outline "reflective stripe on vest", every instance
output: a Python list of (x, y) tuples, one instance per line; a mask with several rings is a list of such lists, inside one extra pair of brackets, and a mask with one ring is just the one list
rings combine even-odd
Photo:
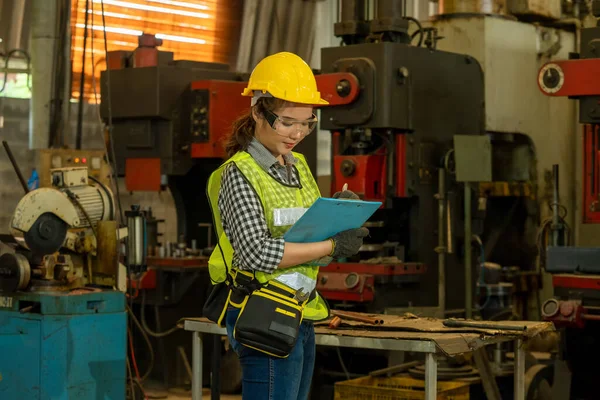
[[(254, 189), (260, 199), (271, 236), (275, 238), (283, 236), (291, 226), (314, 202), (320, 195), (318, 187), (303, 156), (294, 152), (294, 155), (298, 160), (296, 165), (300, 182), (300, 188), (282, 184), (270, 175), (246, 152), (239, 152), (231, 158), (210, 176), (207, 189), (208, 195), (213, 213), (216, 232), (219, 239), (219, 244), (213, 252), (209, 260), (209, 272), (213, 282), (223, 282), (226, 276), (226, 268), (232, 268), (233, 250), (222, 228), (218, 206), (218, 199), (222, 174), (225, 166), (233, 161)], [(288, 268), (275, 270), (274, 274), (268, 274), (261, 272), (255, 272), (256, 279), (263, 283), (274, 279), (296, 290), (301, 289), (303, 293), (308, 293), (316, 287), (317, 278), (319, 267), (309, 263)], [(304, 318), (317, 321), (328, 317), (328, 308), (322, 298), (318, 295), (305, 306)]]

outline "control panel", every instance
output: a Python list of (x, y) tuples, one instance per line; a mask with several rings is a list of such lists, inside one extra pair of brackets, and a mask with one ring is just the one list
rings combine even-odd
[(44, 149), (39, 151), (38, 173), (40, 181), (40, 187), (50, 187), (52, 183), (50, 169), (77, 167), (87, 167), (89, 176), (95, 178), (103, 184), (110, 187), (110, 179), (111, 169), (106, 160), (104, 150), (98, 150), (50, 149)]
[(192, 142), (209, 142), (209, 134), (208, 109), (209, 105), (208, 92), (207, 90), (194, 90), (192, 93), (192, 105), (190, 115), (190, 135)]

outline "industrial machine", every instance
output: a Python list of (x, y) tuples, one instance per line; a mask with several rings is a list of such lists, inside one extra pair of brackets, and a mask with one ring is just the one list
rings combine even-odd
[[(483, 79), (479, 64), (471, 57), (421, 47), (426, 32), (421, 29), (411, 38), (408, 33), (408, 19), (403, 18), (401, 4), (393, 1), (378, 2), (378, 19), (370, 22), (371, 30), (360, 29), (365, 23), (365, 2), (343, 2), (341, 22), (336, 25), (336, 32), (348, 45), (322, 50), (323, 69), (317, 76), (318, 88), (331, 103), (321, 110), (321, 129), (333, 131), (333, 165), (332, 190), (339, 190), (345, 182), (364, 199), (385, 200), (385, 206), (369, 224), (373, 241), (365, 245), (359, 259), (331, 265), (324, 269), (319, 288), (326, 298), (336, 303), (368, 304), (368, 309), (375, 311), (404, 306), (436, 306), (447, 301), (437, 299), (439, 251), (446, 251), (444, 264), (449, 271), (462, 271), (446, 275), (457, 294), (465, 292), (461, 243), (453, 241), (454, 252), (440, 249), (438, 235), (431, 232), (431, 227), (438, 227), (438, 185), (440, 171), (453, 162), (454, 136), (484, 135)], [(240, 95), (246, 75), (231, 72), (223, 65), (174, 61), (172, 55), (158, 50), (159, 41), (143, 34), (138, 49), (132, 52), (111, 52), (108, 58), (109, 71), (103, 72), (101, 116), (111, 119), (119, 174), (125, 175), (127, 189), (133, 191), (154, 191), (169, 187), (177, 209), (179, 235), (184, 246), (191, 247), (192, 238), (203, 248), (209, 243), (207, 226), (211, 221), (203, 184), (223, 158), (222, 139), (232, 121), (249, 106)], [(444, 229), (449, 242), (461, 235), (452, 228), (463, 226), (462, 190), (457, 190), (452, 173), (447, 169), (443, 176), (449, 197), (444, 204)], [(316, 135), (310, 135), (298, 150), (306, 154), (310, 164), (314, 165)], [(449, 300), (451, 308), (464, 306), (463, 294)], [(182, 295), (178, 285), (173, 286), (169, 300)], [(183, 283), (191, 280), (175, 278)]]
[(0, 363), (0, 393), (7, 398), (95, 399), (99, 396), (124, 400), (126, 383), (126, 327), (125, 294), (115, 288), (118, 284), (118, 237), (124, 237), (124, 231), (118, 233), (113, 196), (108, 187), (88, 175), (87, 167), (56, 168), (50, 172), (51, 186), (29, 191), (18, 203), (10, 223), (10, 230), (13, 240), (0, 243)]
[[(553, 297), (546, 300), (542, 306), (542, 314), (545, 320), (552, 321), (561, 331), (561, 346), (555, 369), (553, 390), (559, 398), (584, 399), (597, 397), (597, 377), (600, 372), (597, 363), (588, 361), (597, 359), (600, 355), (600, 285), (598, 260), (600, 256), (600, 247), (585, 247), (573, 246), (567, 239), (561, 215), (562, 211), (556, 202), (549, 241), (545, 256), (545, 270), (552, 274)], [(597, 75), (600, 68), (600, 56), (595, 49), (600, 38), (600, 25), (594, 27), (581, 29), (580, 53), (573, 54), (571, 59), (547, 63), (539, 70), (538, 79), (539, 88), (545, 95), (553, 97), (567, 97), (577, 99), (579, 103), (579, 121), (583, 126), (583, 169), (582, 223), (593, 225), (599, 222), (600, 181), (599, 177), (600, 147), (598, 102), (600, 98), (600, 80)], [(596, 18), (600, 17), (600, 2), (592, 1), (592, 13)]]
[[(371, 238), (355, 259), (333, 264), (323, 269), (319, 289), (330, 302), (359, 305), (365, 310), (381, 312), (396, 308), (427, 307), (442, 315), (446, 308), (464, 308), (466, 291), (462, 229), (464, 225), (463, 192), (452, 172), (456, 156), (453, 152), (455, 136), (483, 136), (485, 123), (483, 77), (479, 63), (471, 56), (434, 50), (425, 46), (426, 31), (415, 19), (415, 29), (409, 29), (410, 18), (404, 18), (402, 1), (378, 1), (374, 20), (366, 21), (365, 1), (341, 1), (341, 20), (335, 27), (335, 34), (343, 39), (345, 46), (322, 49), (322, 74), (350, 72), (359, 81), (360, 95), (351, 104), (322, 108), (320, 128), (332, 131), (332, 194), (348, 182), (348, 187), (364, 199), (384, 201), (384, 205), (368, 223)], [(338, 91), (351, 95), (350, 84), (341, 81)], [(443, 285), (455, 288), (444, 295)]]

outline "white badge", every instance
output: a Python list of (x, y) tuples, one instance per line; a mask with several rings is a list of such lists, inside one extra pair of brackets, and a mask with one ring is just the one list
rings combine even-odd
[(273, 213), (274, 221), (274, 226), (286, 226), (295, 224), (300, 218), (307, 210), (307, 208), (282, 208), (278, 209), (274, 209)]

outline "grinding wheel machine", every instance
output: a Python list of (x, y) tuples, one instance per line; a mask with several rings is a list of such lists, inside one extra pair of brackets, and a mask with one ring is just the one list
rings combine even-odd
[(127, 320), (125, 294), (119, 290), (118, 238), (125, 237), (126, 229), (119, 231), (115, 219), (115, 204), (112, 191), (98, 180), (88, 175), (88, 167), (70, 167), (50, 170), (51, 185), (30, 191), (23, 185), (26, 193), (17, 205), (10, 223), (11, 236), (0, 242), (0, 363), (0, 392), (3, 398), (41, 398), (90, 400), (100, 398), (124, 399), (126, 392), (126, 338)]

